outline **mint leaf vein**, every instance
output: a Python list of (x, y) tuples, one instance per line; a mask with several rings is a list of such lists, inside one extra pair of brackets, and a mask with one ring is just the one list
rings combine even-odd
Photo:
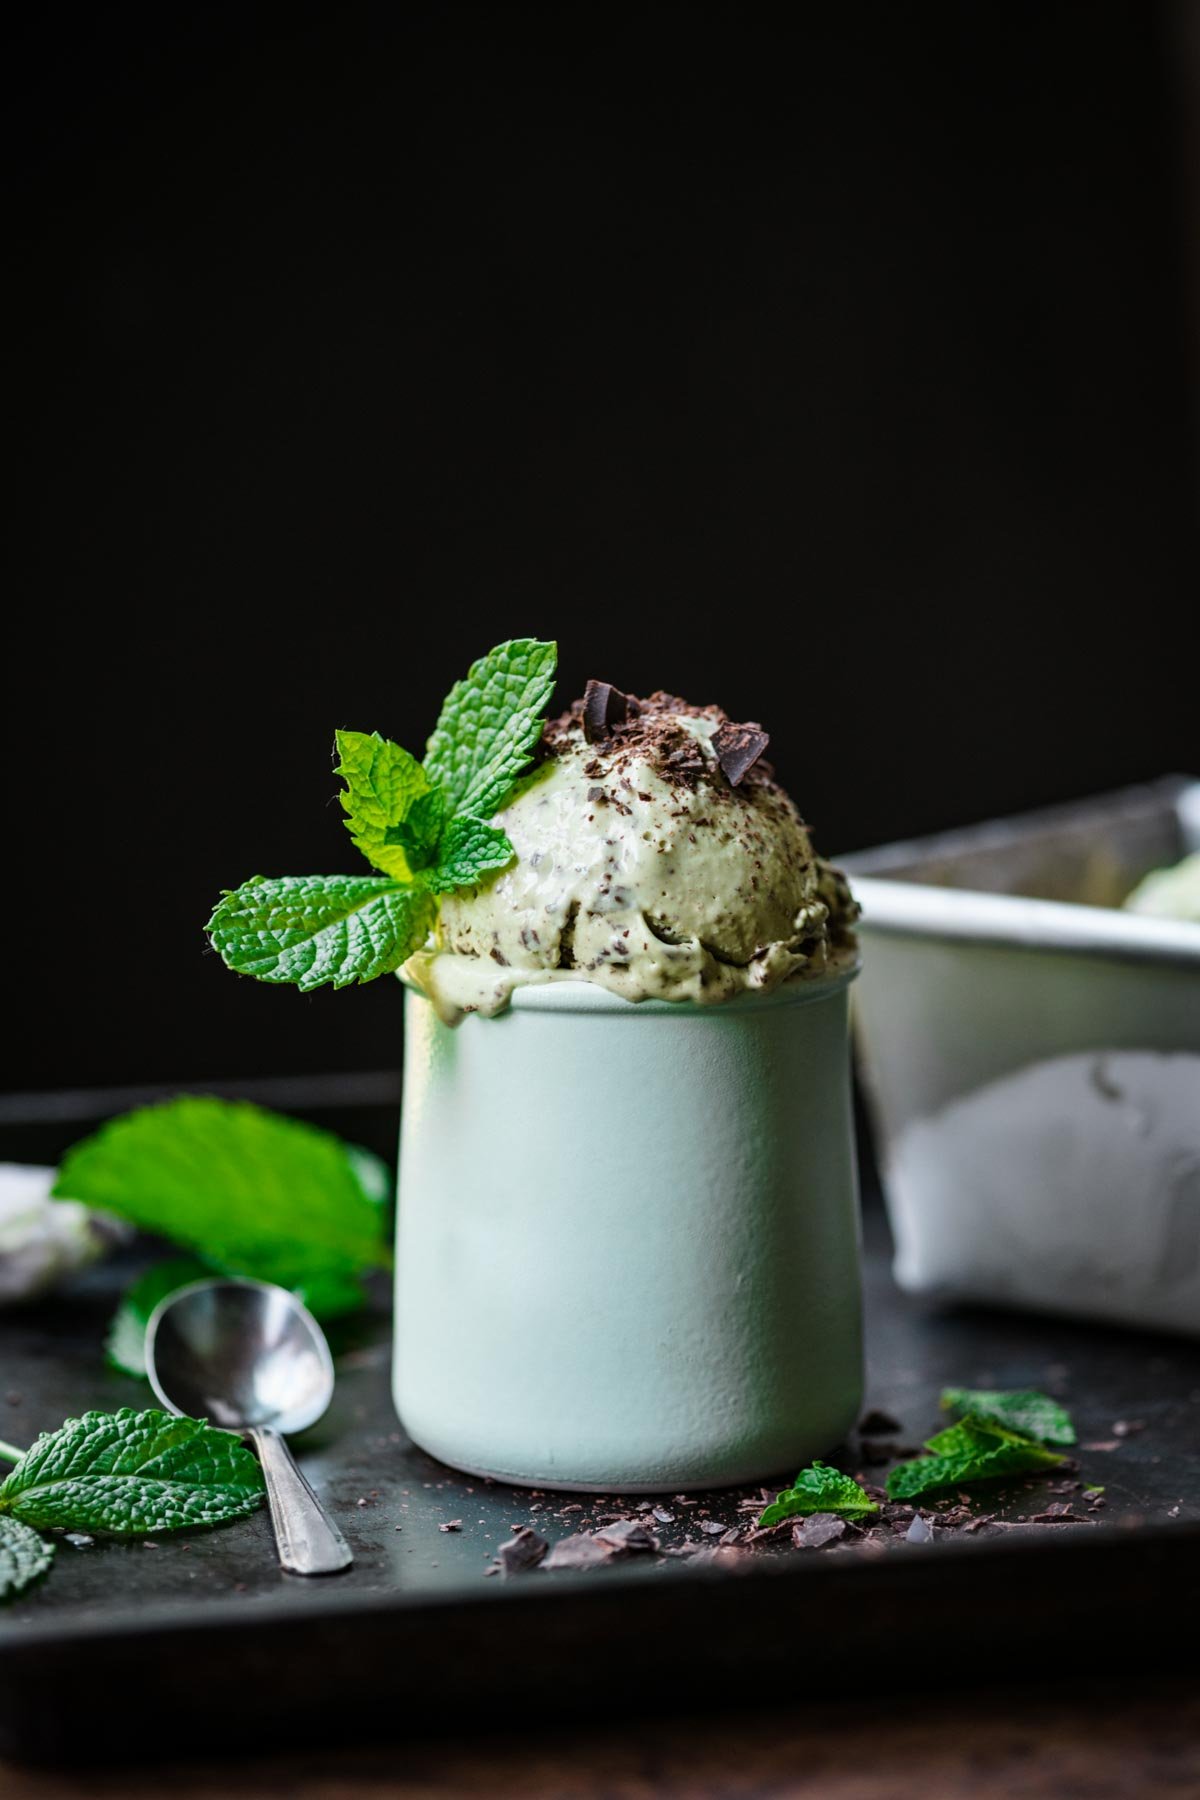
[(257, 876), (222, 897), (207, 926), (215, 948), (229, 968), (267, 982), (292, 983), (305, 992), (329, 983), (336, 988), (369, 981), (397, 969), (424, 941), (436, 915), (433, 899), (424, 887), (408, 886), (386, 877), (333, 875), (271, 878)]
[(890, 1472), (885, 1486), (890, 1500), (904, 1500), (939, 1489), (1020, 1474), (1035, 1472), (1061, 1464), (1065, 1458), (1031, 1439), (972, 1414), (926, 1441), (927, 1455), (902, 1464)]
[(758, 1521), (759, 1528), (774, 1526), (790, 1517), (825, 1512), (852, 1519), (877, 1513), (878, 1507), (855, 1480), (837, 1470), (815, 1461), (810, 1467), (799, 1472), (791, 1489), (779, 1493), (775, 1501), (766, 1507)]
[(0, 1512), (30, 1526), (104, 1531), (122, 1537), (196, 1526), (211, 1526), (248, 1513), (258, 1507), (265, 1489), (257, 1460), (234, 1435), (193, 1419), (124, 1408), (113, 1414), (89, 1412), (38, 1438), (0, 1486)]
[(218, 1272), (273, 1281), (300, 1293), (313, 1311), (327, 1317), (361, 1302), (358, 1275), (388, 1262), (386, 1207), (380, 1203), (380, 1170), (376, 1160), (311, 1125), (244, 1103), (203, 1096), (184, 1096), (116, 1118), (66, 1153), (53, 1190), (173, 1240)]
[(50, 1568), (54, 1556), (54, 1546), (46, 1542), (28, 1526), (11, 1517), (0, 1516), (0, 1600), (4, 1600), (21, 1591)]
[(557, 644), (531, 639), (519, 639), (502, 643), (472, 665), (467, 676), (455, 684), (446, 700), (427, 747), (425, 770), (444, 789), (452, 812), (487, 820), (504, 805), (518, 776), (526, 766), (541, 736), (543, 711), (554, 686)]
[(1039, 1441), (1071, 1445), (1076, 1442), (1076, 1434), (1070, 1415), (1056, 1400), (1036, 1390), (977, 1390), (961, 1388), (947, 1388), (942, 1392), (940, 1403), (943, 1410), (962, 1415), (968, 1414)]

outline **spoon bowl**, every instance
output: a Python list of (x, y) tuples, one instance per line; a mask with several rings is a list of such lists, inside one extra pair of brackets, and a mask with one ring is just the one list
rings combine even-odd
[(309, 1575), (335, 1573), (350, 1566), (353, 1554), (294, 1462), (282, 1434), (304, 1430), (325, 1414), (334, 1390), (332, 1357), (320, 1326), (293, 1294), (278, 1286), (249, 1279), (216, 1279), (194, 1282), (166, 1296), (151, 1313), (146, 1335), (147, 1372), (155, 1395), (171, 1413), (202, 1418), (223, 1429), (246, 1434), (261, 1462), (281, 1565), (290, 1573)]
[(322, 1329), (295, 1296), (280, 1287), (251, 1280), (200, 1280), (167, 1296), (153, 1312), (147, 1330), (147, 1358), (151, 1384), (158, 1398), (172, 1411), (206, 1419), (211, 1423), (236, 1432), (266, 1425), (289, 1436), (310, 1427), (326, 1412), (335, 1387), (332, 1359)]

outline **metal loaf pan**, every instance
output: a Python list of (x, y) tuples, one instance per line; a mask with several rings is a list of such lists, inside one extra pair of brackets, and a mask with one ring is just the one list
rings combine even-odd
[(1143, 873), (1200, 847), (1200, 781), (1172, 777), (1083, 802), (841, 858), (863, 907), (864, 968), (855, 998), (856, 1037), (896, 1243), (895, 1274), (903, 1288), (944, 1299), (984, 1301), (1200, 1335), (1200, 924), (1143, 917), (1116, 910)]

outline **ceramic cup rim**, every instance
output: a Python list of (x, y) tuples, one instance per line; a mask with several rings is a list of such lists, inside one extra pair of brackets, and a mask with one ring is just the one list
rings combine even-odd
[[(732, 1014), (758, 1013), (770, 1008), (807, 1004), (831, 997), (847, 988), (860, 972), (862, 960), (857, 957), (846, 966), (819, 976), (799, 975), (768, 993), (748, 991), (726, 1000), (703, 1003), (687, 1000), (652, 999), (633, 1001), (583, 977), (517, 986), (513, 991), (508, 1010), (561, 1014), (606, 1015), (612, 1017), (722, 1017)], [(407, 991), (415, 998), (430, 1002), (422, 989), (408, 977), (402, 978)]]

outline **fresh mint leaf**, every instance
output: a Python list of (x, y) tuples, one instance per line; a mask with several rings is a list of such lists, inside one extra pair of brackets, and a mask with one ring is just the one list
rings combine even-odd
[(441, 893), (478, 885), (489, 875), (507, 867), (514, 860), (515, 851), (506, 834), (498, 828), (473, 817), (459, 816), (450, 823), (439, 846), (436, 865), (427, 872), (426, 879), (432, 892)]
[(389, 1262), (385, 1235), (387, 1215), (379, 1200), (379, 1165), (362, 1150), (349, 1148), (331, 1133), (249, 1104), (202, 1096), (185, 1096), (118, 1117), (66, 1153), (53, 1192), (126, 1219), (193, 1252), (218, 1273), (253, 1276), (300, 1292), (313, 1312), (328, 1317), (361, 1301), (358, 1275)]
[(46, 1542), (32, 1529), (15, 1518), (0, 1516), (0, 1602), (19, 1592), (47, 1571), (53, 1562), (54, 1546)]
[(431, 787), (414, 801), (404, 818), (398, 823), (387, 828), (384, 834), (385, 846), (399, 846), (412, 872), (417, 873), (428, 868), (436, 859), (445, 824), (446, 800), (441, 788)]
[(212, 943), (229, 968), (267, 982), (292, 983), (305, 992), (331, 982), (335, 988), (369, 981), (396, 970), (424, 941), (435, 919), (435, 903), (424, 887), (404, 885), (391, 878), (337, 875), (275, 878), (254, 877), (236, 890), (225, 892), (207, 926)]
[[(337, 730), (335, 739), (339, 760), (334, 769), (347, 783), (339, 798), (347, 817), (345, 823), (357, 848), (377, 868), (397, 881), (408, 882), (416, 869), (424, 866), (435, 850), (441, 826), (440, 796), (431, 788), (428, 774), (410, 753), (379, 734)], [(432, 814), (428, 803), (432, 794), (437, 802)]]
[(778, 1494), (776, 1501), (767, 1506), (758, 1522), (759, 1528), (773, 1526), (790, 1517), (825, 1512), (852, 1519), (877, 1512), (878, 1508), (857, 1482), (833, 1468), (815, 1461), (811, 1466), (798, 1474), (792, 1488)]
[(193, 1419), (125, 1408), (113, 1414), (90, 1412), (65, 1422), (57, 1431), (40, 1436), (0, 1486), (0, 1512), (31, 1526), (105, 1532), (125, 1536), (216, 1524), (252, 1512), (261, 1502), (265, 1484), (258, 1462), (236, 1436)]
[(970, 1414), (1036, 1440), (1070, 1445), (1076, 1443), (1076, 1433), (1069, 1414), (1056, 1400), (1036, 1390), (977, 1390), (947, 1387), (942, 1393), (940, 1403), (943, 1410), (961, 1415)]
[(981, 1418), (970, 1415), (928, 1440), (925, 1447), (930, 1454), (902, 1464), (889, 1474), (886, 1485), (890, 1500), (906, 1500), (937, 1489), (1043, 1470), (1063, 1463), (1064, 1458), (1027, 1437)]
[(107, 1360), (115, 1369), (139, 1378), (146, 1378), (145, 1338), (148, 1321), (158, 1302), (177, 1289), (213, 1274), (212, 1268), (194, 1257), (167, 1260), (151, 1267), (127, 1289), (111, 1322), (105, 1346)]
[(525, 767), (542, 734), (542, 714), (554, 686), (557, 648), (554, 643), (520, 638), (503, 643), (473, 664), (467, 676), (455, 684), (446, 700), (428, 745), (424, 764), (430, 779), (444, 788), (451, 812), (487, 820), (505, 804), (515, 781)]

